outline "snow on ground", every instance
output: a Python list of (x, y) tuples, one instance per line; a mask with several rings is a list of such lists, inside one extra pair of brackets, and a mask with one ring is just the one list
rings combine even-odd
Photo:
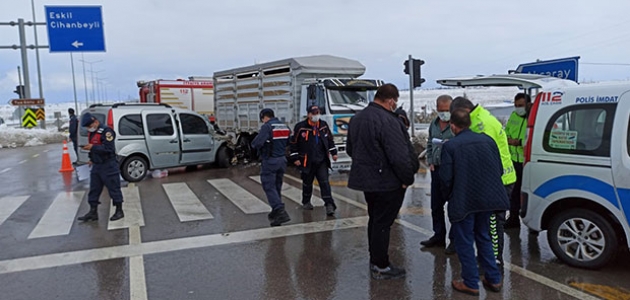
[(56, 127), (52, 130), (36, 129), (27, 129), (7, 127), (6, 125), (0, 125), (0, 148), (4, 148), (9, 147), (9, 148), (22, 147), (35, 146), (54, 143), (60, 143), (67, 139), (67, 135), (62, 132), (57, 132)]

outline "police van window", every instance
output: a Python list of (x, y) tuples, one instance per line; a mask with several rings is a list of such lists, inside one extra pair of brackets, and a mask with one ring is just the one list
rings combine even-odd
[(151, 136), (170, 136), (174, 134), (174, 130), (173, 128), (171, 116), (168, 114), (148, 114), (146, 118), (147, 124), (148, 129)]
[[(95, 117), (102, 125), (106, 126), (105, 118), (106, 118), (104, 114), (91, 113), (93, 117)], [(88, 132), (86, 128), (82, 126), (79, 126), (79, 134), (82, 136), (87, 136), (88, 134)], [(79, 118), (79, 123), (80, 121), (83, 118)]]
[(130, 115), (127, 115), (121, 118), (118, 125), (118, 131), (121, 136), (138, 135), (144, 135), (142, 119), (140, 114), (134, 114)]
[(182, 130), (184, 134), (208, 134), (209, 132), (207, 123), (200, 117), (195, 115), (183, 113), (179, 115), (181, 124)]
[(571, 154), (608, 157), (610, 154), (610, 145), (613, 119), (616, 108), (616, 103), (614, 104), (582, 105), (572, 106), (559, 111), (552, 117), (547, 125), (543, 142), (544, 149), (549, 152)]

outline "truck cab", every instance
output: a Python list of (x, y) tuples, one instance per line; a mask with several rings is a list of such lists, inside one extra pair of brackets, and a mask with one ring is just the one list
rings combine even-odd
[(346, 154), (345, 149), (346, 140), (350, 119), (358, 112), (367, 107), (368, 103), (373, 101), (376, 90), (384, 83), (380, 80), (368, 79), (363, 80), (349, 79), (330, 78), (328, 79), (318, 79), (306, 80), (302, 85), (302, 90), (300, 104), (300, 119), (307, 118), (306, 107), (317, 105), (320, 109), (321, 118), (328, 123), (334, 136), (334, 141), (339, 153), (339, 157), (336, 163), (333, 164), (333, 170), (349, 170), (351, 165), (351, 158)]

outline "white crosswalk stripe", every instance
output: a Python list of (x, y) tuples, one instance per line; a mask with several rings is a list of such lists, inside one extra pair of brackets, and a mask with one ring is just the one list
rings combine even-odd
[(226, 197), (242, 211), (246, 214), (267, 213), (271, 211), (270, 206), (231, 180), (229, 179), (213, 179), (208, 181), (210, 184)]
[(199, 199), (188, 186), (186, 183), (168, 183), (162, 185), (169, 199), (181, 222), (200, 220), (211, 219), (215, 218), (207, 209)]
[[(300, 205), (302, 204), (302, 190), (287, 184), (283, 184), (282, 189), (282, 196), (287, 198), (291, 200)], [(314, 207), (323, 207), (325, 203), (321, 198), (314, 195), (311, 196), (311, 202)], [(260, 176), (250, 176), (249, 178), (261, 184)]]
[(72, 226), (75, 222), (75, 216), (85, 193), (84, 191), (78, 191), (74, 192), (60, 192), (28, 237), (28, 239), (65, 235), (69, 234)]
[[(121, 219), (114, 221), (108, 221), (108, 230), (112, 230), (116, 229), (127, 228), (134, 225), (137, 226), (143, 226), (145, 225), (140, 198), (138, 187), (132, 184), (128, 185), (130, 186), (121, 189), (123, 196), (124, 201), (123, 206), (125, 217)], [(108, 201), (110, 202), (110, 213), (115, 211), (112, 201)]]
[[(80, 207), (85, 198), (86, 191), (59, 192), (52, 203), (44, 212), (40, 219), (37, 214), (30, 218), (37, 223), (26, 239), (30, 239), (69, 235), (73, 226), (79, 223), (76, 219)], [(187, 222), (209, 220), (214, 219), (208, 208), (209, 203), (203, 203), (186, 182), (160, 184), (180, 222)], [(271, 211), (264, 196), (258, 197), (235, 181), (225, 178), (207, 180), (208, 184), (225, 197), (217, 201), (223, 201), (227, 200), (245, 214), (265, 214)], [(125, 217), (116, 221), (107, 221), (107, 230), (114, 230), (128, 228), (134, 226), (141, 227), (145, 226), (141, 194), (137, 185), (131, 184), (127, 187), (121, 188), (124, 199), (123, 205)], [(0, 225), (10, 218), (32, 195), (23, 196), (8, 196), (0, 198)], [(302, 189), (283, 183), (282, 196), (296, 203), (301, 205)], [(101, 202), (110, 203), (109, 213), (100, 210), (101, 218), (107, 218), (116, 211), (112, 201), (102, 199)], [(323, 201), (320, 197), (312, 196), (312, 205), (320, 207), (325, 206)], [(248, 177), (259, 184), (261, 183), (259, 175)], [(144, 205), (149, 205), (150, 201), (146, 201)], [(259, 186), (260, 190), (262, 195), (262, 187)]]
[(16, 197), (4, 197), (0, 198), (0, 225), (1, 225), (31, 196), (18, 196)]

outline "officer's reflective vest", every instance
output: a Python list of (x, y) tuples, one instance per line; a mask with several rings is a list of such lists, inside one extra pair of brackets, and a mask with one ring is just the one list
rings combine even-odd
[(525, 142), (525, 138), (527, 127), (527, 118), (520, 116), (514, 112), (512, 112), (506, 125), (505, 129), (507, 137), (511, 139), (517, 139), (521, 141), (520, 146), (515, 146), (509, 145), (510, 152), (512, 161), (521, 163), (524, 162), (524, 150), (523, 146)]
[(474, 110), (472, 110), (470, 114), (471, 122), (471, 131), (479, 133), (483, 133), (491, 137), (496, 143), (500, 153), (503, 169), (502, 181), (505, 186), (516, 182), (516, 176), (507, 142), (507, 137), (501, 123), (488, 111), (480, 105), (477, 105)]

